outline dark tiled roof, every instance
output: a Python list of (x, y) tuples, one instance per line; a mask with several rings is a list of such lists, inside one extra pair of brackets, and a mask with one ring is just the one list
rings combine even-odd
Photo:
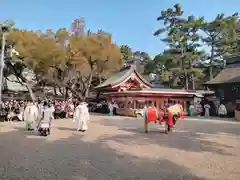
[(209, 81), (204, 84), (206, 85), (218, 84), (231, 83), (236, 83), (240, 82), (240, 64), (231, 64), (233, 65), (229, 65), (219, 73), (216, 77)]
[(95, 89), (103, 88), (108, 86), (112, 86), (116, 85), (120, 83), (130, 76), (134, 71), (138, 77), (145, 83), (149, 85), (151, 84), (141, 76), (136, 70), (136, 66), (131, 66), (123, 69), (119, 72), (114, 75), (102, 83), (95, 87)]
[(117, 84), (121, 82), (128, 77), (129, 77), (130, 73), (130, 69), (125, 69), (117, 73), (111, 77), (107, 79), (107, 80), (95, 87), (96, 89), (99, 88), (100, 88), (113, 85)]

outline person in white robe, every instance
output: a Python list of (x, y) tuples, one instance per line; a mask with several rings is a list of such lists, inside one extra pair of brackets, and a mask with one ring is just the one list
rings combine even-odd
[(23, 121), (24, 107), (23, 103), (22, 101), (19, 107), (19, 111), (20, 111), (18, 115), (18, 119), (21, 121)]
[(77, 131), (81, 131), (83, 132), (87, 130), (88, 128), (88, 124), (90, 117), (87, 105), (85, 102), (81, 102), (80, 100), (80, 102), (75, 109), (74, 115), (73, 117), (73, 121), (77, 123)]
[(28, 103), (28, 104), (24, 111), (24, 120), (26, 124), (26, 128), (30, 131), (30, 130), (34, 130), (36, 128), (36, 124), (38, 119), (38, 108), (35, 104), (31, 103)]
[(113, 102), (109, 102), (111, 103), (108, 103), (109, 113), (110, 116), (114, 115), (113, 114), (113, 108), (114, 110)]
[(210, 115), (210, 110), (211, 106), (209, 104), (205, 104), (204, 106), (205, 112), (205, 117), (209, 117)]
[(7, 117), (8, 122), (12, 123), (13, 121), (13, 119), (15, 116), (14, 108), (11, 106), (10, 105), (10, 109), (8, 114)]
[(37, 129), (41, 128), (40, 127), (41, 123), (45, 123), (49, 124), (49, 129), (48, 134), (50, 134), (52, 120), (54, 120), (54, 110), (51, 105), (50, 103), (44, 102), (42, 109), (41, 113), (42, 112), (41, 118), (38, 118), (41, 120), (38, 122)]
[(219, 107), (218, 111), (218, 115), (221, 117), (225, 117), (227, 114), (227, 109), (225, 105), (223, 104), (222, 103)]

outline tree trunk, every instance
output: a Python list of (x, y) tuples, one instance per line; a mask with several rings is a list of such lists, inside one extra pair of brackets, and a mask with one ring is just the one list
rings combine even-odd
[(99, 99), (101, 92), (97, 92), (96, 99), (98, 103)]
[(36, 102), (36, 99), (31, 87), (28, 82), (25, 82), (25, 86), (26, 86), (30, 94), (30, 96), (33, 102)]
[(60, 87), (58, 87), (58, 89), (61, 95), (62, 94), (63, 96), (62, 88)]
[(209, 80), (212, 80), (213, 78), (213, 68), (211, 64), (210, 63), (209, 70)]
[(188, 74), (189, 73), (185, 72), (185, 87), (187, 91), (189, 88)]
[(57, 95), (56, 87), (53, 87), (54, 93), (54, 95)]
[(76, 96), (78, 98), (83, 98), (82, 94), (73, 89), (71, 86), (67, 85), (65, 85), (65, 87), (66, 91), (64, 92), (69, 92), (69, 91), (74, 95), (72, 96)]
[(192, 82), (192, 89), (195, 90), (195, 83), (194, 76), (195, 75), (191, 74)]
[(67, 100), (68, 96), (68, 88), (65, 88), (65, 92), (64, 99)]
[(212, 73), (213, 69), (212, 64), (214, 60), (214, 39), (212, 39), (211, 52), (210, 60), (209, 69), (209, 79), (210, 81), (213, 77), (213, 71)]
[(83, 96), (84, 100), (87, 99), (85, 98), (89, 96), (89, 91), (91, 86), (92, 80), (92, 72), (89, 76), (89, 80), (88, 80), (86, 85), (85, 88), (86, 88), (85, 92)]
[(102, 82), (102, 78), (100, 74), (98, 76), (99, 80), (99, 84), (103, 83)]
[(2, 102), (2, 93), (3, 79), (3, 75), (4, 61), (5, 46), (6, 41), (5, 43), (5, 35), (3, 32), (2, 36), (2, 40), (1, 49), (2, 50), (1, 55), (0, 70), (0, 102)]

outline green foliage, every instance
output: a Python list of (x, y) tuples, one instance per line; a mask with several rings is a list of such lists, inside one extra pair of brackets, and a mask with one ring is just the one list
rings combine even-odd
[(218, 14), (215, 19), (209, 22), (205, 22), (203, 23), (201, 29), (203, 33), (204, 31), (204, 36), (201, 37), (203, 43), (207, 45), (210, 49), (210, 52), (207, 59), (205, 60), (208, 60), (207, 65), (209, 69), (209, 79), (213, 79), (213, 68), (219, 67), (223, 67), (225, 63), (224, 62), (223, 57), (230, 56), (236, 53), (238, 53), (236, 41), (237, 41), (237, 28), (238, 14), (233, 14), (233, 15), (225, 17), (224, 14)]
[(223, 29), (220, 35), (220, 42), (221, 43), (217, 44), (217, 53), (218, 55), (222, 55), (225, 59), (230, 56), (239, 56), (240, 54), (240, 21), (237, 13), (233, 14), (233, 15), (226, 18), (226, 24)]
[(132, 56), (133, 54), (131, 48), (127, 45), (122, 45), (121, 44), (120, 49), (122, 56), (123, 60), (125, 61), (129, 60)]
[[(205, 21), (203, 16), (199, 18), (192, 16), (183, 16), (183, 11), (180, 5), (176, 4), (173, 8), (169, 8), (166, 10), (161, 11), (161, 16), (156, 19), (162, 23), (161, 27), (155, 31), (154, 36), (162, 36), (161, 40), (168, 45), (169, 49), (165, 50), (163, 54), (157, 55), (152, 62), (147, 63), (145, 67), (145, 73), (154, 73), (159, 74), (160, 80), (162, 82), (166, 82), (168, 80), (169, 85), (173, 87), (179, 87), (179, 85), (187, 89), (190, 88), (200, 87), (199, 85), (215, 76), (217, 72), (223, 68), (225, 64), (224, 59), (230, 56), (240, 55), (240, 22), (237, 12), (230, 16), (225, 16), (222, 14), (217, 15), (215, 19), (211, 21)], [(210, 52), (206, 52), (202, 50), (204, 45), (210, 47)], [(199, 62), (196, 67), (196, 62)]]
[[(189, 80), (192, 75), (196, 75), (192, 69), (192, 63), (197, 60), (201, 58), (202, 53), (197, 48), (201, 46), (199, 41), (200, 37), (198, 33), (203, 22), (203, 18), (196, 18), (193, 16), (189, 16), (186, 18), (183, 17), (183, 12), (180, 5), (176, 4), (174, 8), (170, 8), (166, 10), (162, 11), (161, 16), (156, 19), (162, 21), (165, 27), (158, 30), (153, 35), (158, 36), (166, 32), (167, 36), (161, 40), (166, 43), (170, 48), (169, 50), (164, 53), (169, 55), (168, 62), (174, 62), (173, 68), (168, 67), (168, 71), (172, 71), (171, 75), (174, 74), (174, 78), (178, 79), (178, 84), (182, 84), (186, 88), (188, 89)], [(193, 78), (191, 78), (193, 85)]]

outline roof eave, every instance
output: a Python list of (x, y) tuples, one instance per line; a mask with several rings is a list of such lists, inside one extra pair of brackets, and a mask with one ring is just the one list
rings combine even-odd
[(110, 84), (109, 85), (103, 86), (97, 87), (99, 86), (94, 87), (95, 90), (98, 90), (105, 89), (113, 86)]
[(144, 77), (135, 70), (134, 71), (140, 80), (145, 84), (151, 88), (153, 87), (151, 83), (147, 81)]

